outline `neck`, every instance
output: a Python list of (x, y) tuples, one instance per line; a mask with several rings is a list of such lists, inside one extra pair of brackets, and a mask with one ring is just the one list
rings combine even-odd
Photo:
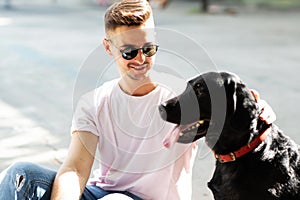
[(227, 162), (231, 162), (236, 160), (236, 159), (245, 155), (252, 151), (262, 143), (265, 139), (269, 133), (271, 129), (271, 124), (266, 124), (263, 122), (262, 121), (261, 128), (259, 134), (250, 141), (245, 145), (241, 147), (237, 150), (228, 154), (222, 154), (222, 155), (214, 153), (217, 160), (222, 163)]
[(119, 85), (122, 90), (127, 94), (133, 96), (143, 96), (149, 93), (155, 89), (157, 85), (153, 82), (152, 82), (150, 78), (148, 77), (142, 80), (136, 80), (131, 78), (127, 76), (123, 76), (119, 82)]

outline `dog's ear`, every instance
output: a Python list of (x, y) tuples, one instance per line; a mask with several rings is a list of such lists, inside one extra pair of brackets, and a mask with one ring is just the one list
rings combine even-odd
[(225, 88), (227, 97), (227, 119), (231, 121), (229, 121), (230, 125), (234, 130), (241, 131), (248, 130), (251, 125), (253, 120), (256, 116), (257, 107), (256, 102), (253, 96), (249, 90), (237, 75), (227, 74), (225, 78), (223, 74)]
[(226, 93), (227, 107), (227, 117), (231, 117), (236, 110), (237, 100), (236, 89), (237, 91), (237, 82), (238, 82), (235, 76), (232, 75), (227, 73), (221, 73), (222, 77), (224, 82), (223, 82)]
[(235, 129), (236, 130), (242, 131), (246, 130), (250, 130), (251, 127), (254, 119), (257, 117), (257, 105), (256, 101), (248, 88), (241, 82), (237, 82), (236, 85), (234, 101), (235, 102), (234, 111), (233, 115), (231, 119), (231, 127)]

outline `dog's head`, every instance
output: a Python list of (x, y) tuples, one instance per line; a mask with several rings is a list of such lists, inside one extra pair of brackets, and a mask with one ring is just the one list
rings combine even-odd
[(257, 121), (259, 114), (258, 106), (252, 94), (241, 81), (239, 77), (233, 74), (225, 72), (208, 72), (191, 79), (187, 84), (185, 91), (180, 95), (165, 102), (159, 106), (161, 117), (166, 121), (177, 124), (181, 132), (177, 142), (184, 143), (189, 143), (202, 137), (206, 136), (206, 141), (211, 148), (213, 148), (216, 153), (220, 153), (235, 148), (241, 144), (251, 140), (254, 135), (250, 135), (256, 132)]

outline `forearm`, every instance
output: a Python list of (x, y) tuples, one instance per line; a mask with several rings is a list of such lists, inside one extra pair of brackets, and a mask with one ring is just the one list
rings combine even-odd
[(78, 200), (81, 196), (90, 175), (91, 169), (93, 164), (96, 147), (97, 147), (98, 137), (90, 133), (86, 132), (75, 132), (72, 136), (71, 144), (70, 145), (68, 154), (64, 162), (59, 170), (57, 174), (54, 182), (51, 196), (51, 200)]
[(80, 178), (80, 175), (74, 171), (70, 170), (66, 171), (60, 172), (58, 172), (54, 182), (51, 196), (51, 200), (75, 200), (80, 199), (82, 193), (84, 189), (86, 184), (86, 180), (82, 178)]

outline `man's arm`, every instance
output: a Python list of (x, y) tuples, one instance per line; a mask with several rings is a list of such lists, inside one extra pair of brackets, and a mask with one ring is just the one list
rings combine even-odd
[(250, 89), (250, 90), (257, 102), (260, 110), (261, 110), (260, 119), (264, 121), (265, 123), (269, 124), (273, 123), (276, 119), (276, 115), (275, 113), (269, 104), (264, 100), (260, 99), (260, 95), (259, 95), (258, 91), (254, 90), (255, 89)]
[(93, 163), (98, 140), (98, 136), (88, 132), (78, 131), (73, 133), (67, 157), (60, 168), (55, 178), (54, 182), (51, 196), (51, 200), (75, 200), (80, 198), (85, 187), (90, 174)]

